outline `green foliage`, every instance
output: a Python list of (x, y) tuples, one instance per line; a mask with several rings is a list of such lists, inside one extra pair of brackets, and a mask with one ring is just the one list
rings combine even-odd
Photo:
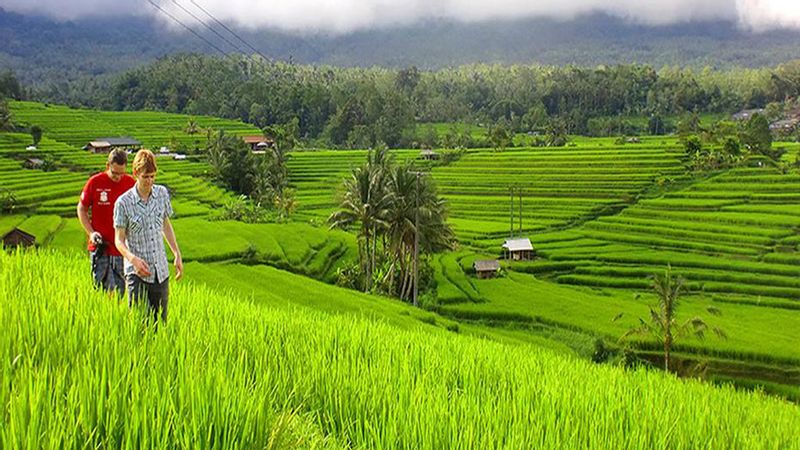
[(214, 177), (228, 188), (237, 193), (251, 196), (255, 188), (256, 180), (256, 159), (246, 144), (239, 138), (221, 131), (216, 132), (208, 130), (205, 152), (206, 158), (212, 169)]
[[(285, 124), (296, 118), (299, 138), (320, 140), (336, 147), (357, 146), (367, 148), (382, 142), (393, 148), (410, 146), (415, 122), (447, 122), (494, 123), (503, 119), (514, 132), (544, 131), (549, 121), (558, 116), (569, 134), (588, 133), (593, 135), (638, 134), (649, 127), (652, 135), (668, 131), (658, 119), (694, 111), (681, 124), (679, 133), (699, 134), (699, 112), (729, 113), (749, 105), (762, 106), (770, 101), (783, 101), (769, 81), (778, 69), (705, 71), (667, 67), (658, 71), (647, 65), (619, 65), (600, 68), (521, 66), (507, 67), (478, 65), (424, 72), (414, 67), (398, 70), (301, 66), (268, 63), (258, 59), (243, 57), (218, 58), (185, 54), (170, 56), (148, 65), (117, 76), (109, 83), (88, 87), (91, 106), (122, 110), (152, 109), (198, 115), (213, 115), (247, 121), (261, 128), (273, 124)], [(792, 79), (795, 68), (781, 68), (781, 80)], [(633, 116), (650, 117), (650, 121), (637, 123), (628, 119)]]
[(358, 225), (360, 273), (364, 291), (379, 289), (381, 293), (407, 299), (411, 298), (413, 285), (415, 239), (419, 239), (419, 253), (440, 251), (452, 247), (453, 234), (446, 220), (447, 214), (445, 204), (438, 196), (433, 182), (409, 164), (399, 165), (395, 164), (386, 147), (369, 152), (366, 164), (353, 169), (349, 177), (345, 178), (339, 208), (329, 216), (330, 227), (347, 228)]
[(30, 127), (30, 133), (32, 138), (33, 144), (33, 146), (38, 146), (40, 141), (41, 141), (43, 131), (42, 130), (38, 125), (34, 125)]
[(512, 136), (511, 131), (506, 122), (502, 120), (490, 127), (488, 135), (489, 141), (492, 147), (496, 150), (504, 150), (512, 144)]
[(690, 136), (685, 136), (682, 140), (684, 151), (687, 155), (693, 155), (698, 153), (702, 151), (703, 149), (702, 143), (699, 137), (695, 135), (688, 135)]
[(7, 214), (12, 214), (17, 204), (17, 200), (15, 195), (11, 190), (4, 188), (0, 188), (0, 212)]
[(264, 223), (273, 221), (271, 211), (260, 204), (249, 200), (246, 196), (242, 195), (230, 200), (224, 204), (218, 218), (221, 220), (233, 220), (248, 223)]
[(23, 99), (24, 93), (23, 89), (14, 73), (9, 70), (0, 71), (0, 99), (7, 98), (18, 100)]
[[(620, 341), (633, 334), (646, 334), (656, 338), (663, 345), (664, 353), (664, 368), (667, 372), (671, 369), (670, 360), (672, 348), (677, 338), (686, 334), (692, 334), (702, 339), (708, 327), (704, 320), (698, 317), (693, 317), (680, 324), (676, 321), (676, 311), (685, 280), (679, 277), (673, 277), (672, 270), (669, 265), (663, 276), (656, 275), (652, 276), (652, 287), (655, 292), (658, 303), (656, 308), (650, 308), (650, 320), (640, 319), (640, 326), (632, 329), (620, 338)], [(715, 327), (714, 332), (721, 337), (727, 337), (720, 329)], [(722, 314), (715, 307), (716, 315)]]
[(14, 129), (13, 117), (4, 98), (0, 97), (0, 131), (10, 131)]
[(751, 152), (768, 156), (772, 156), (772, 136), (769, 128), (769, 124), (764, 116), (756, 113), (748, 120), (741, 133), (740, 139), (743, 146)]
[(661, 115), (651, 114), (648, 120), (648, 131), (650, 135), (661, 135), (666, 134), (666, 127)]
[(725, 138), (723, 146), (723, 152), (728, 155), (733, 156), (739, 156), (741, 153), (741, 146), (740, 142), (738, 138), (734, 136), (729, 136)]
[(567, 127), (566, 122), (560, 118), (554, 118), (549, 121), (546, 127), (545, 134), (545, 142), (548, 147), (563, 147), (568, 142)]

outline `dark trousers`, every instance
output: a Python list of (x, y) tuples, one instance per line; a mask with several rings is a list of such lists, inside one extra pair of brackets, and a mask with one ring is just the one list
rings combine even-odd
[(126, 283), (123, 274), (124, 270), (123, 265), (123, 258), (120, 256), (115, 256), (95, 254), (90, 253), (90, 258), (92, 265), (92, 272), (94, 281), (96, 286), (110, 292), (116, 292), (121, 300), (124, 293)]
[[(132, 309), (135, 306), (145, 306), (148, 316), (150, 316), (157, 322), (160, 320), (166, 323), (168, 309), (169, 285), (169, 278), (165, 279), (162, 283), (149, 283), (144, 281), (138, 276), (134, 274), (129, 274), (126, 276), (129, 305)], [(145, 300), (147, 304), (143, 304)]]

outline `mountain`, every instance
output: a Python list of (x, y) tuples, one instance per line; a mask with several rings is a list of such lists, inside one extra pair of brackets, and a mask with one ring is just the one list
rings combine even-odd
[[(475, 23), (471, 24), (443, 21), (432, 21), (411, 26), (361, 31), (343, 35), (294, 35), (272, 30), (235, 30), (263, 54), (275, 59), (302, 63), (344, 66), (374, 66), (401, 67), (413, 65), (429, 69), (473, 63), (530, 64), (560, 65), (573, 64), (586, 66), (637, 62), (660, 66), (667, 65), (728, 67), (733, 66), (771, 66), (800, 57), (800, 32), (787, 30), (753, 33), (742, 30), (730, 22), (701, 22), (657, 27), (634, 24), (611, 16), (595, 14), (568, 21), (537, 19)], [(162, 23), (143, 16), (96, 18), (60, 22), (42, 17), (17, 14), (0, 9), (0, 68), (11, 68), (26, 83), (62, 82), (78, 78), (119, 72), (151, 61), (163, 55), (179, 52), (220, 53), (194, 35), (165, 28)], [(194, 29), (222, 50), (233, 51), (232, 47), (195, 23)]]

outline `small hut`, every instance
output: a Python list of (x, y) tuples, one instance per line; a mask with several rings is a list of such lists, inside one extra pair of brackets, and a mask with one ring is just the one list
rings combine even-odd
[(506, 260), (522, 261), (527, 260), (531, 260), (536, 255), (530, 240), (527, 238), (519, 238), (517, 239), (507, 239), (502, 246)]
[(262, 135), (255, 135), (251, 136), (243, 136), (242, 139), (251, 149), (251, 151), (260, 151), (265, 152), (267, 148), (271, 148), (274, 144), (273, 140)]
[(745, 121), (750, 119), (755, 114), (763, 114), (765, 110), (760, 108), (758, 109), (745, 109), (738, 112), (732, 115), (731, 118), (734, 121)]
[(100, 154), (107, 153), (116, 148), (121, 148), (129, 150), (137, 150), (143, 146), (141, 142), (131, 137), (107, 137), (105, 138), (98, 138), (91, 141), (85, 146), (83, 148), (92, 152)]
[(492, 278), (496, 277), (500, 269), (499, 261), (495, 260), (476, 260), (473, 264), (473, 268), (478, 278), (483, 279)]
[(40, 169), (44, 166), (44, 162), (42, 159), (36, 158), (29, 158), (24, 161), (23, 166), (24, 168), (31, 169)]
[(36, 237), (18, 228), (14, 228), (3, 236), (3, 246), (8, 249), (20, 246), (27, 248), (35, 246), (36, 242)]
[(431, 161), (438, 160), (440, 155), (431, 149), (423, 149), (420, 153), (420, 158)]

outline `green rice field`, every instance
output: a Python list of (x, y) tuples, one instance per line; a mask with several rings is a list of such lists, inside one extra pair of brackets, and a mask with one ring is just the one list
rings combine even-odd
[[(93, 290), (82, 263), (69, 255), (40, 252), (0, 255), (0, 317), (13, 331), (0, 334), (2, 362), (0, 441), (3, 447), (244, 448), (746, 448), (750, 449), (797, 448), (796, 431), (800, 425), (800, 409), (795, 405), (758, 393), (748, 393), (642, 369), (629, 371), (615, 367), (599, 366), (528, 345), (508, 345), (465, 337), (423, 324), (405, 329), (366, 317), (329, 315), (300, 307), (271, 307), (223, 294), (188, 282), (173, 283), (168, 323), (148, 327), (141, 314)], [(350, 292), (321, 284), (298, 292), (276, 291), (275, 298), (347, 297)]]
[[(300, 206), (290, 222), (281, 224), (250, 224), (216, 220), (221, 205), (236, 197), (211, 181), (207, 162), (199, 154), (182, 161), (160, 156), (158, 182), (169, 187), (177, 217), (173, 221), (187, 266), (187, 277), (205, 288), (277, 307), (301, 307), (332, 314), (357, 312), (405, 328), (422, 323), (505, 344), (536, 345), (576, 359), (590, 359), (598, 339), (619, 353), (625, 344), (643, 358), (657, 350), (655, 342), (644, 337), (621, 344), (618, 338), (648, 314), (648, 306), (654, 304), (649, 277), (669, 266), (687, 282), (678, 317), (698, 315), (725, 330), (728, 338), (680, 339), (675, 350), (681, 359), (708, 364), (710, 381), (760, 388), (800, 402), (800, 173), (755, 156), (734, 169), (702, 174), (689, 173), (676, 137), (642, 137), (639, 143), (616, 145), (613, 138), (575, 137), (567, 148), (469, 149), (449, 165), (421, 161), (418, 150), (391, 150), (398, 162), (413, 162), (429, 172), (449, 208), (448, 220), (458, 239), (457, 249), (430, 258), (435, 286), (420, 317), (410, 317), (401, 302), (375, 299), (381, 306), (368, 306), (374, 295), (339, 296), (332, 300), (313, 294), (275, 296), (283, 278), (294, 292), (306, 292), (302, 282), (335, 284), (338, 270), (357, 260), (356, 237), (352, 233), (328, 230), (326, 218), (335, 209), (342, 178), (366, 159), (366, 150), (297, 150), (289, 153), (289, 180)], [(0, 216), (0, 234), (17, 227), (35, 235), (40, 246), (82, 258), (85, 236), (74, 216), (78, 195), (88, 176), (104, 168), (105, 156), (90, 154), (79, 147), (99, 136), (133, 136), (154, 149), (176, 141), (190, 147), (198, 137), (182, 131), (190, 117), (163, 113), (90, 111), (30, 102), (9, 102), (16, 120), (41, 126), (45, 134), (37, 150), (26, 150), (31, 136), (23, 133), (0, 133), (0, 189), (14, 193), (16, 209)], [(534, 261), (501, 261), (502, 273), (498, 279), (478, 280), (471, 271), (474, 260), (500, 258), (502, 241), (510, 236), (511, 187), (522, 193), (521, 236), (530, 238), (537, 253)], [(197, 124), (241, 135), (259, 133), (251, 124), (196, 116)], [(28, 157), (52, 160), (53, 171), (22, 168)], [(513, 234), (520, 235), (519, 198), (514, 198)], [(787, 149), (787, 162), (800, 150), (798, 143), (779, 143)], [(721, 311), (721, 316), (709, 316), (709, 308)]]

